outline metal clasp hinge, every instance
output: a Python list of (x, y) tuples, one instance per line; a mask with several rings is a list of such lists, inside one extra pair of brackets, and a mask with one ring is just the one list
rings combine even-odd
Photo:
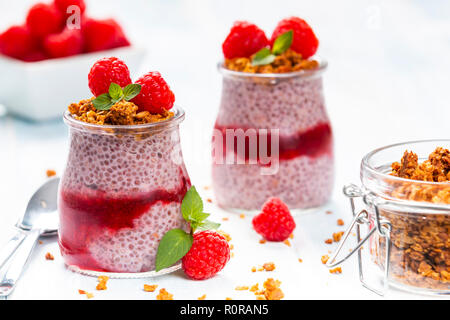
[[(380, 204), (372, 194), (363, 192), (363, 190), (355, 185), (351, 184), (344, 187), (343, 192), (349, 198), (352, 210), (353, 218), (349, 226), (345, 232), (336, 250), (326, 264), (327, 268), (332, 268), (344, 262), (351, 257), (354, 253), (358, 252), (358, 257), (359, 277), (361, 282), (364, 287), (381, 296), (386, 294), (389, 284), (388, 280), (389, 276), (389, 270), (391, 246), (390, 231), (391, 233), (391, 224), (386, 220), (380, 218), (379, 209)], [(385, 268), (383, 278), (383, 289), (379, 290), (373, 287), (366, 282), (364, 275), (361, 251), (362, 246), (373, 236), (376, 231), (380, 237), (384, 237), (386, 242), (385, 263)], [(364, 202), (368, 205), (372, 206), (375, 211), (375, 216), (376, 222), (375, 226), (371, 228), (365, 237), (361, 240), (361, 233), (360, 226), (365, 224), (370, 225), (369, 213), (365, 210), (361, 210), (360, 212), (356, 212), (354, 198), (364, 198)], [(357, 246), (342, 258), (336, 261), (338, 256), (352, 231), (356, 225)]]

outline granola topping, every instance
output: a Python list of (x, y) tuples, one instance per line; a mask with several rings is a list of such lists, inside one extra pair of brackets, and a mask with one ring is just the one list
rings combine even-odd
[(302, 55), (292, 50), (288, 49), (287, 51), (280, 55), (276, 56), (275, 60), (271, 64), (259, 66), (252, 66), (252, 57), (248, 58), (242, 57), (231, 59), (225, 59), (225, 67), (230, 70), (235, 71), (250, 73), (285, 73), (298, 71), (305, 70), (310, 70), (319, 68), (319, 63), (315, 60), (302, 59)]
[(138, 107), (134, 103), (122, 100), (113, 105), (109, 110), (97, 110), (92, 103), (93, 98), (82, 100), (77, 103), (73, 103), (69, 105), (68, 109), (75, 119), (81, 121), (88, 123), (100, 125), (136, 125), (160, 122), (172, 118), (174, 113), (166, 110), (159, 114), (153, 114), (147, 111), (138, 111)]

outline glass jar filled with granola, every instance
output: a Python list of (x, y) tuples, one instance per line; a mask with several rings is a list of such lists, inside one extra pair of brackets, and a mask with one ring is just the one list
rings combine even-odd
[[(304, 20), (296, 18), (282, 20), (274, 32), (271, 40), (266, 39), (263, 31), (256, 26), (246, 22), (236, 22), (223, 46), (225, 60), (217, 65), (223, 77), (221, 102), (214, 129), (213, 142), (212, 183), (218, 204), (224, 208), (249, 211), (258, 210), (269, 197), (278, 197), (288, 205), (290, 209), (306, 209), (323, 205), (331, 197), (334, 175), (333, 134), (324, 101), (322, 75), (327, 66), (325, 61), (313, 57), (319, 41)], [(299, 30), (303, 30), (308, 36), (309, 42), (305, 42)], [(245, 42), (246, 36), (252, 36), (253, 42)]]
[(345, 189), (346, 194), (351, 197), (352, 208), (354, 208), (353, 198), (360, 196), (364, 201), (363, 211), (354, 210), (355, 222), (360, 224), (366, 223), (373, 235), (369, 238), (369, 251), (373, 262), (384, 271), (387, 283), (410, 291), (441, 294), (450, 294), (450, 140), (434, 140), (432, 141), (420, 141), (394, 145), (378, 149), (370, 153), (362, 160), (361, 175), (363, 186), (357, 193), (355, 187)]

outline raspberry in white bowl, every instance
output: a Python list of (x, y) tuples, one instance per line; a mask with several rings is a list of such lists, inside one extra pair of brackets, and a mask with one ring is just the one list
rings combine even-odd
[[(304, 20), (295, 17), (281, 20), (270, 41), (262, 35), (262, 30), (248, 22), (236, 22), (223, 45), (225, 61), (219, 64), (219, 69), (223, 76), (222, 98), (214, 130), (213, 147), (212, 184), (219, 206), (231, 209), (257, 211), (268, 198), (275, 197), (279, 198), (288, 205), (290, 209), (306, 209), (320, 206), (327, 202), (331, 195), (334, 178), (333, 136), (330, 122), (325, 106), (322, 83), (322, 75), (327, 62), (311, 59), (318, 46), (318, 41), (313, 32)], [(273, 158), (270, 164), (262, 163), (259, 153), (253, 163), (249, 162), (252, 140), (251, 133), (257, 134), (253, 142), (259, 145), (255, 151), (260, 152), (262, 140), (267, 136), (267, 149)], [(232, 142), (225, 134), (231, 130), (248, 133), (243, 148), (239, 148), (237, 134)], [(236, 158), (235, 162), (219, 161), (216, 155), (218, 149), (225, 159), (231, 155)], [(246, 50), (241, 48), (248, 46), (248, 37), (254, 40)], [(270, 131), (276, 133), (276, 139), (272, 141)], [(276, 148), (271, 143), (276, 140)], [(248, 56), (241, 56), (245, 51)]]
[[(173, 106), (174, 95), (159, 73), (152, 72), (142, 77), (132, 84), (126, 64), (116, 58), (106, 58), (98, 61), (91, 70), (88, 84), (98, 97), (71, 104), (65, 114), (64, 119), (70, 130), (70, 148), (67, 164), (60, 184), (59, 197), (60, 226), (59, 243), (63, 258), (68, 267), (86, 274), (115, 273), (120, 277), (155, 271), (156, 252), (162, 236), (172, 228), (190, 229), (182, 217), (180, 206), (184, 196), (191, 186), (190, 180), (185, 168), (180, 147), (179, 125), (184, 118), (184, 110)], [(96, 72), (96, 70), (114, 70), (114, 72)], [(106, 83), (113, 83), (107, 92), (101, 93), (108, 89)], [(138, 95), (133, 89), (139, 88)]]

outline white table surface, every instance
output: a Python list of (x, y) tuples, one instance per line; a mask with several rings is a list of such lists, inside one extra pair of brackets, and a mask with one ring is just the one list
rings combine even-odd
[[(296, 217), (297, 226), (291, 247), (278, 243), (258, 244), (259, 236), (251, 229), (251, 217), (241, 219), (236, 215), (222, 211), (212, 204), (206, 203), (207, 208), (217, 222), (226, 216), (229, 220), (223, 221), (222, 229), (232, 234), (235, 255), (223, 271), (212, 279), (204, 281), (189, 281), (179, 272), (153, 279), (127, 280), (109, 280), (107, 291), (95, 291), (96, 279), (76, 274), (65, 269), (55, 239), (45, 239), (43, 244), (37, 246), (29, 264), (11, 299), (87, 299), (78, 293), (79, 288), (95, 294), (94, 299), (155, 299), (156, 294), (142, 291), (143, 284), (156, 284), (174, 294), (174, 299), (194, 299), (207, 293), (207, 299), (242, 298), (254, 299), (253, 293), (233, 290), (237, 286), (261, 283), (270, 276), (280, 280), (287, 299), (380, 299), (376, 295), (365, 289), (359, 283), (355, 258), (345, 264), (341, 275), (331, 275), (321, 262), (320, 257), (336, 246), (323, 243), (333, 232), (344, 229), (335, 224), (340, 217), (348, 223), (350, 219), (349, 207), (341, 192), (342, 186), (349, 182), (359, 182), (359, 164), (363, 155), (375, 148), (393, 143), (410, 140), (449, 137), (450, 99), (449, 81), (450, 61), (450, 3), (443, 0), (430, 2), (420, 1), (272, 1), (268, 0), (248, 1), (231, 0), (225, 1), (193, 0), (153, 1), (126, 1), (88, 0), (89, 10), (93, 16), (115, 15), (121, 20), (132, 39), (148, 48), (149, 54), (141, 71), (160, 70), (176, 94), (177, 103), (186, 110), (187, 116), (182, 128), (182, 142), (185, 161), (192, 180), (205, 198), (213, 196), (202, 188), (210, 184), (209, 165), (209, 147), (210, 135), (219, 103), (221, 80), (215, 66), (221, 55), (220, 46), (234, 19), (247, 19), (258, 24), (270, 33), (277, 21), (286, 16), (295, 15), (307, 18), (321, 40), (319, 54), (329, 60), (329, 69), (325, 75), (325, 91), (328, 109), (334, 128), (337, 166), (335, 189), (332, 200), (326, 207), (309, 214)], [(0, 245), (14, 232), (12, 226), (22, 213), (31, 194), (46, 179), (45, 170), (51, 168), (62, 174), (67, 153), (67, 129), (60, 120), (36, 124), (3, 115), (0, 119)], [(1, 28), (20, 21), (30, 1), (0, 1)], [(429, 297), (392, 289), (388, 298), (428, 299)], [(251, 267), (275, 261), (276, 271), (251, 273)], [(46, 251), (56, 256), (54, 261), (44, 260)], [(329, 208), (331, 215), (324, 214)]]

